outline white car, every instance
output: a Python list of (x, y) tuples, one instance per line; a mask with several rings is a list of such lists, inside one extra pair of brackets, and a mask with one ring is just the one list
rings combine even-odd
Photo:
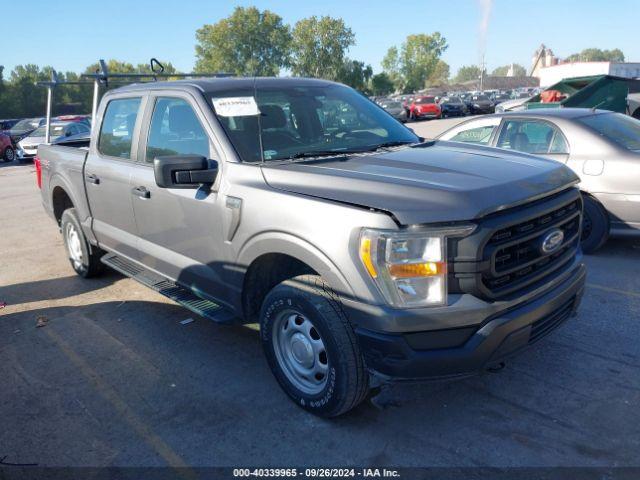
[[(45, 142), (45, 132), (46, 126), (39, 127), (18, 143), (18, 156), (27, 159), (35, 157), (39, 145)], [(50, 141), (53, 142), (63, 137), (68, 137), (83, 133), (88, 133), (90, 129), (89, 125), (83, 122), (58, 122), (50, 124)]]

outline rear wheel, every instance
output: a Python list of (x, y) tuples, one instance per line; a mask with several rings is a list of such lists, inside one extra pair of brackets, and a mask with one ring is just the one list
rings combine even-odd
[(3, 157), (2, 157), (5, 162), (13, 162), (15, 159), (15, 151), (11, 146), (7, 146), (9, 147), (6, 147), (3, 153)]
[(338, 297), (318, 275), (302, 275), (279, 284), (267, 295), (261, 310), (261, 335), (264, 351), (270, 367), (279, 384), (295, 403), (314, 414), (325, 417), (334, 417), (346, 412), (360, 403), (368, 392), (368, 375), (351, 325), (345, 315)]
[(77, 274), (85, 278), (96, 276), (104, 270), (104, 265), (100, 262), (100, 258), (103, 252), (96, 247), (90, 246), (82, 230), (75, 208), (70, 208), (63, 212), (61, 220), (61, 228), (64, 242), (72, 267)]
[(583, 251), (588, 254), (592, 253), (599, 249), (607, 240), (609, 236), (610, 224), (608, 214), (602, 205), (590, 196), (585, 194), (583, 195), (584, 207), (583, 223), (582, 227), (581, 244)]

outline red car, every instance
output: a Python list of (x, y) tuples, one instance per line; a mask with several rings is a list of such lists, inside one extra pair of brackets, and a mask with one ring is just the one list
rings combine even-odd
[(441, 118), (441, 108), (436, 102), (435, 96), (422, 96), (420, 97), (415, 97), (409, 106), (409, 118), (413, 120), (432, 118)]
[(10, 136), (2, 133), (0, 133), (0, 158), (6, 162), (10, 162), (14, 161), (15, 157), (15, 150), (12, 143)]

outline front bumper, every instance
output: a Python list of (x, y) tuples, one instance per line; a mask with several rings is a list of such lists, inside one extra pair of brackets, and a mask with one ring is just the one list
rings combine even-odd
[(481, 371), (518, 352), (548, 334), (574, 314), (581, 300), (586, 279), (586, 267), (578, 261), (569, 274), (562, 281), (538, 296), (510, 307), (483, 320), (479, 324), (463, 327), (404, 333), (386, 333), (370, 330), (358, 325), (356, 332), (367, 366), (372, 373), (384, 379), (407, 380), (463, 376)]

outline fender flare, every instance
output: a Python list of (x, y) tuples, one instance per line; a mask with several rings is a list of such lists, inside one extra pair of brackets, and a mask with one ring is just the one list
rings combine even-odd
[(272, 254), (277, 253), (290, 256), (306, 264), (318, 272), (334, 291), (340, 295), (349, 298), (354, 298), (354, 293), (349, 283), (340, 270), (331, 259), (318, 248), (299, 237), (288, 233), (276, 231), (266, 231), (254, 236), (247, 240), (241, 248), (237, 257), (237, 264), (249, 267), (253, 261), (265, 254)]

